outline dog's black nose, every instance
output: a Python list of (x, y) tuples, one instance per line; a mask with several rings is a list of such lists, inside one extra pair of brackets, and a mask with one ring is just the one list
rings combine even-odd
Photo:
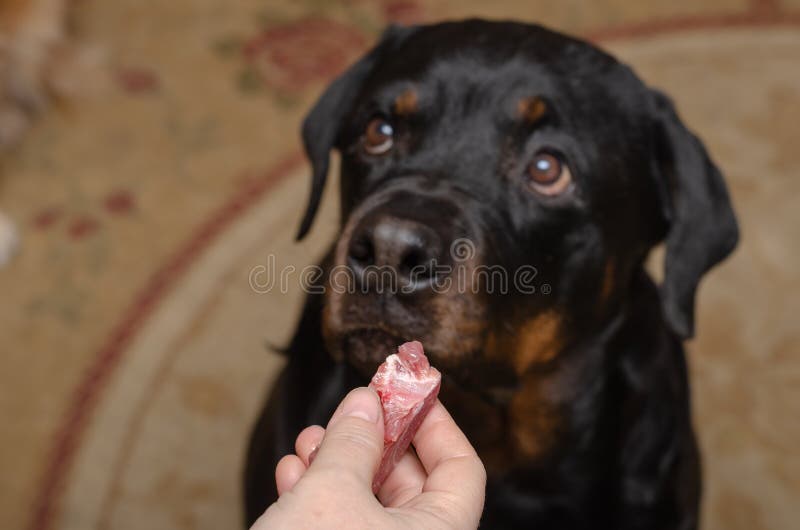
[[(430, 285), (437, 271), (437, 267), (442, 257), (442, 245), (439, 237), (433, 229), (416, 221), (386, 215), (377, 217), (369, 216), (362, 220), (353, 232), (348, 249), (348, 264), (352, 269), (356, 280), (362, 287), (366, 286), (379, 292), (398, 287), (402, 293), (410, 293), (426, 287)], [(396, 280), (395, 286), (390, 284)]]

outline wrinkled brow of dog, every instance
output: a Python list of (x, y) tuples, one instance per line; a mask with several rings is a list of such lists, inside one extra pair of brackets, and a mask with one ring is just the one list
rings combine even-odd
[[(547, 106), (544, 100), (538, 96), (522, 97), (517, 103), (517, 117), (528, 124), (534, 124), (542, 119), (547, 111)], [(413, 88), (407, 88), (395, 98), (392, 107), (393, 112), (399, 116), (408, 116), (415, 113), (419, 110), (419, 96), (417, 90)]]

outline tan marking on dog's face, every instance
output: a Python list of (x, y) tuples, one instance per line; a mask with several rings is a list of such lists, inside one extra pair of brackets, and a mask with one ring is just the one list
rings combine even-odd
[(393, 109), (396, 114), (403, 116), (407, 116), (418, 111), (418, 94), (416, 90), (412, 88), (407, 89), (396, 98), (394, 104)]
[(560, 336), (561, 330), (561, 317), (555, 310), (549, 310), (525, 322), (518, 328), (513, 347), (512, 360), (515, 370), (519, 374), (524, 374), (532, 365), (551, 361), (559, 354), (563, 346)]
[[(460, 292), (455, 283), (449, 290), (439, 293), (431, 300), (430, 313), (430, 342), (431, 349), (437, 352), (440, 359), (446, 363), (451, 362), (456, 366), (466, 355), (479, 351), (483, 348), (487, 330), (487, 308), (478, 295), (470, 292)], [(468, 270), (472, 271), (472, 264), (465, 264)]]
[(517, 111), (520, 118), (524, 121), (530, 124), (533, 124), (540, 120), (544, 115), (547, 109), (547, 107), (543, 99), (537, 96), (522, 98), (517, 105)]
[(338, 331), (342, 328), (343, 308), (343, 300), (346, 290), (337, 280), (348, 281), (347, 276), (349, 270), (346, 265), (347, 261), (348, 245), (356, 224), (351, 222), (346, 225), (341, 234), (334, 249), (333, 266), (328, 272), (328, 276), (325, 288), (324, 301), (322, 312), (322, 331), (323, 339), (332, 355), (336, 361), (343, 361), (343, 355), (337, 345)]

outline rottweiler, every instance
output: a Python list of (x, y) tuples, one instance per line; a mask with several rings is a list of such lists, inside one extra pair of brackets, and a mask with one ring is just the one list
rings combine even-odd
[[(313, 173), (310, 200), (297, 237), (302, 238), (310, 229), (324, 188), (332, 148), (341, 153), (341, 219), (339, 235), (320, 265), (324, 271), (306, 300), (296, 333), (287, 349), (288, 363), (273, 388), (252, 433), (244, 480), (247, 524), (252, 523), (276, 497), (274, 468), (306, 425), (325, 423), (340, 400), (353, 387), (365, 384), (383, 358), (405, 340), (420, 340), (444, 378), (440, 397), (480, 454), (489, 474), (482, 529), (695, 529), (698, 525), (701, 479), (700, 459), (692, 423), (686, 361), (682, 341), (693, 336), (695, 293), (703, 274), (731, 253), (739, 239), (737, 223), (722, 176), (699, 139), (684, 126), (668, 96), (643, 83), (630, 68), (589, 43), (531, 24), (469, 20), (386, 30), (377, 45), (327, 88), (303, 122), (302, 135)], [(649, 252), (664, 243), (664, 279), (658, 286), (644, 268)]]

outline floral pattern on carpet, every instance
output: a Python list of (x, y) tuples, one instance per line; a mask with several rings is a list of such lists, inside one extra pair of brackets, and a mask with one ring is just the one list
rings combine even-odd
[(800, 401), (800, 339), (795, 322), (800, 267), (796, 134), (800, 105), (800, 4), (795, 0), (722, 0), (692, 1), (616, 0), (560, 2), (508, 0), (347, 0), (337, 1), (175, 0), (167, 3), (71, 1), (72, 38), (97, 58), (72, 95), (37, 120), (21, 145), (0, 159), (0, 209), (14, 219), (23, 232), (19, 255), (0, 272), (0, 414), (0, 527), (33, 529), (228, 528), (239, 525), (239, 476), (248, 427), (282, 361), (268, 346), (286, 343), (299, 309), (301, 292), (260, 295), (250, 288), (247, 275), (271, 253), (297, 268), (318, 258), (336, 225), (336, 196), (330, 189), (311, 239), (296, 245), (292, 240), (309, 186), (297, 132), (303, 116), (323, 87), (371, 44), (388, 22), (409, 23), (475, 16), (536, 21), (595, 40), (635, 67), (645, 79), (673, 94), (686, 121), (700, 133), (726, 174), (743, 228), (743, 245), (702, 284), (697, 339), (689, 344), (697, 426), (705, 458), (704, 528), (729, 530), (790, 529), (800, 517), (800, 431), (793, 406)]

